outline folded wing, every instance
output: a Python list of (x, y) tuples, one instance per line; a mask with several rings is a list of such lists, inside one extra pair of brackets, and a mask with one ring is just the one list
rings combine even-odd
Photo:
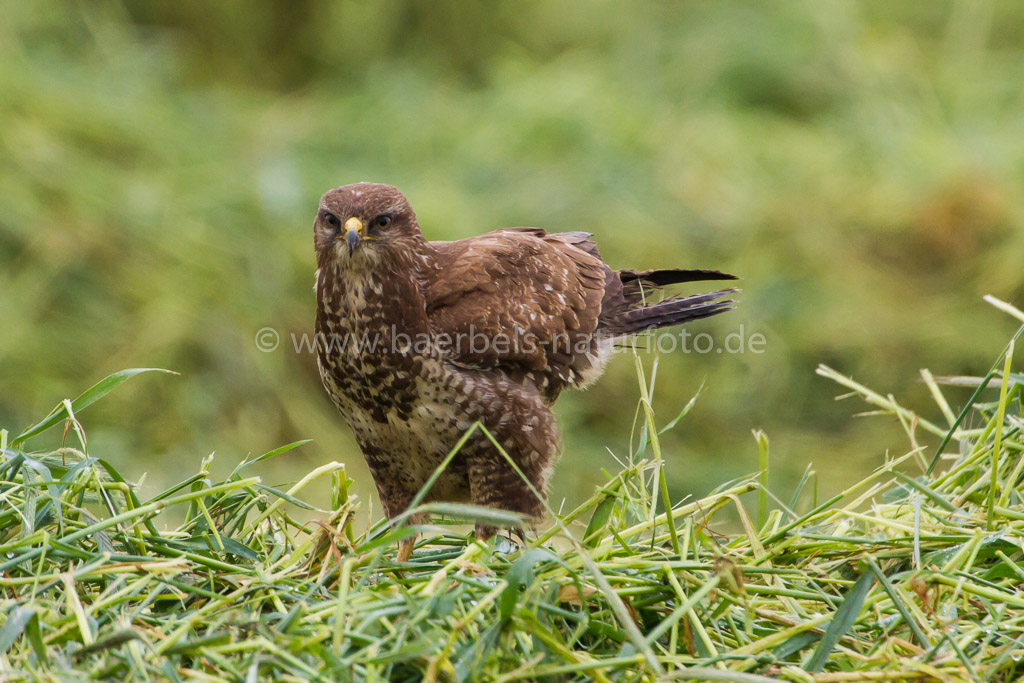
[(431, 243), (437, 257), (426, 290), (428, 313), (436, 336), (449, 347), (452, 361), (468, 367), (484, 369), (499, 368), (516, 377), (531, 377), (544, 393), (556, 395), (563, 387), (578, 381), (581, 374), (590, 367), (609, 269), (596, 254), (596, 248), (585, 233), (549, 233), (537, 228), (509, 228), (458, 241)]

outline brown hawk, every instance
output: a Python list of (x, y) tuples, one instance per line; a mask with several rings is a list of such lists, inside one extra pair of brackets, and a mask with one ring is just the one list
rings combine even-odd
[[(731, 310), (733, 301), (721, 299), (734, 289), (645, 303), (647, 293), (673, 283), (736, 278), (714, 270), (613, 270), (603, 262), (588, 232), (551, 233), (532, 227), (505, 228), (458, 241), (426, 241), (406, 197), (391, 185), (362, 183), (335, 188), (322, 196), (315, 222), (318, 366), (327, 392), (352, 429), (373, 476), (388, 519), (402, 513), (462, 435), (479, 420), (539, 492), (543, 492), (560, 448), (551, 406), (563, 389), (585, 387), (601, 374), (617, 340), (629, 334), (678, 324)], [(476, 432), (462, 448), (425, 497), (427, 501), (467, 502), (542, 517), (543, 504), (483, 433)], [(478, 523), (477, 537), (488, 538), (495, 529)], [(398, 558), (409, 559), (413, 541), (405, 541)]]

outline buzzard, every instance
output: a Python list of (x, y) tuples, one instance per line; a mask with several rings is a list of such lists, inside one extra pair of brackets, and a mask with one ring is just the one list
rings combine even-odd
[[(588, 232), (550, 233), (535, 227), (504, 228), (458, 241), (426, 241), (406, 196), (390, 185), (362, 183), (332, 189), (322, 196), (314, 225), (316, 260), (316, 333), (319, 371), (326, 390), (353, 432), (376, 483), (385, 514), (390, 519), (406, 510), (413, 498), (466, 431), (479, 420), (542, 495), (560, 448), (551, 406), (564, 389), (586, 387), (601, 374), (616, 340), (630, 334), (679, 324), (731, 310), (733, 289), (646, 303), (645, 295), (668, 284), (736, 278), (714, 270), (614, 270), (603, 262)], [(543, 504), (486, 436), (478, 430), (464, 445), (427, 494), (426, 500), (464, 502), (518, 512), (535, 519), (542, 516)], [(399, 561), (409, 559), (415, 539), (407, 539), (400, 548)], [(496, 529), (478, 523), (477, 538), (489, 538)]]

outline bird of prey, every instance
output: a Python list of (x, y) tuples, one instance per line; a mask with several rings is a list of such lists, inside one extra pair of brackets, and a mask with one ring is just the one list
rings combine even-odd
[[(505, 228), (457, 241), (426, 241), (406, 196), (391, 185), (360, 183), (332, 189), (322, 196), (314, 224), (316, 260), (316, 331), (319, 372), (328, 394), (352, 430), (374, 478), (386, 516), (390, 519), (405, 511), (426, 481), (473, 423), (480, 422), (542, 496), (560, 450), (552, 406), (562, 390), (586, 387), (601, 374), (616, 341), (627, 335), (708, 317), (732, 309), (731, 289), (649, 303), (646, 296), (665, 285), (695, 281), (736, 279), (715, 270), (614, 270), (602, 260), (588, 232), (550, 233), (535, 227)], [(425, 501), (464, 502), (516, 512), (534, 520), (543, 517), (543, 503), (487, 437), (477, 429), (426, 494)], [(415, 539), (406, 539), (399, 550), (399, 562), (409, 559)], [(496, 531), (490, 525), (476, 524), (476, 537), (486, 540)]]

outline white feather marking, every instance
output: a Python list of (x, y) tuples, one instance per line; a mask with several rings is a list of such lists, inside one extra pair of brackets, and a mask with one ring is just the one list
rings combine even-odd
[(585, 388), (596, 380), (603, 374), (604, 370), (614, 351), (613, 340), (609, 339), (602, 339), (597, 341), (595, 353), (588, 354), (588, 359), (592, 363), (590, 367), (578, 374), (578, 380), (577, 387), (581, 389)]

